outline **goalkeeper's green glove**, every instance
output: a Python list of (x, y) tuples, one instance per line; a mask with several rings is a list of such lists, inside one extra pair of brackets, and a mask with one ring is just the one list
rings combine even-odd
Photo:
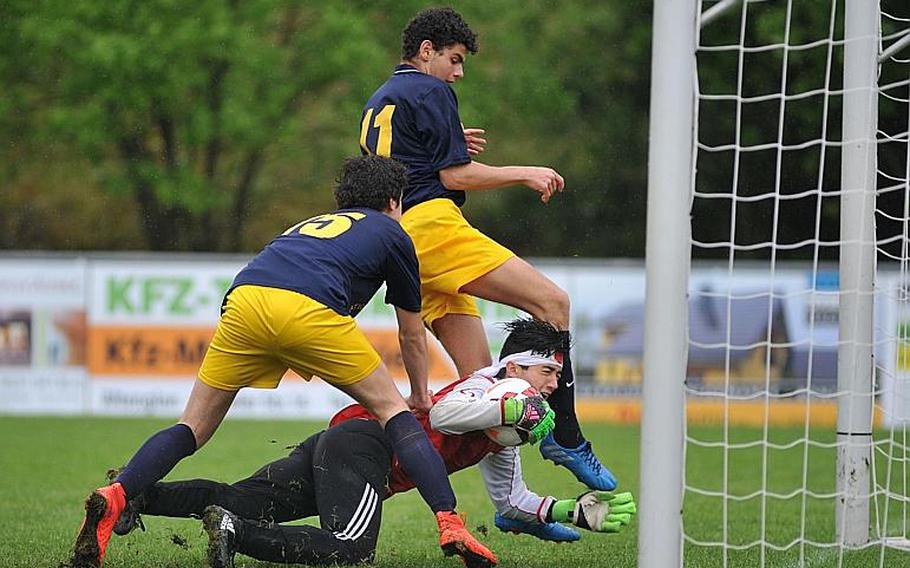
[(577, 498), (556, 501), (551, 509), (550, 515), (553, 521), (571, 523), (578, 527), (596, 532), (617, 533), (630, 523), (637, 510), (632, 492), (615, 493), (604, 491), (588, 491)]
[(555, 428), (555, 413), (541, 395), (534, 395), (522, 398), (508, 398), (503, 403), (503, 424), (514, 425), (516, 429), (524, 433), (529, 443), (534, 444), (548, 435)]

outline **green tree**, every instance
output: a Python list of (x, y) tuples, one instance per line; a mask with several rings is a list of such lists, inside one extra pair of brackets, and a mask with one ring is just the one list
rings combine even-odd
[(464, 120), (482, 116), (479, 121), (490, 129), (489, 160), (494, 163), (528, 163), (554, 166), (566, 178), (567, 190), (544, 207), (530, 190), (506, 190), (497, 195), (471, 196), (467, 208), (470, 218), (487, 233), (526, 256), (642, 256), (644, 248), (650, 35), (650, 15), (647, 9), (631, 8), (627, 3), (586, 1), (563, 4), (557, 11), (545, 1), (498, 3), (487, 6), (477, 22), (499, 14), (497, 24), (484, 26), (476, 65), (483, 72), (480, 80), (467, 76), (461, 89)]
[[(126, 249), (231, 251), (256, 249), (285, 226), (333, 206), (330, 185), (343, 157), (358, 152), (359, 115), (363, 103), (399, 60), (400, 29), (426, 2), (414, 0), (352, 0), (315, 3), (220, 0), (97, 3), (81, 0), (64, 3), (0, 2), (0, 84), (0, 188), (0, 248)], [(467, 59), (466, 78), (455, 85), (464, 124), (488, 129), (489, 147), (481, 159), (492, 164), (552, 165), (566, 177), (567, 190), (544, 207), (530, 190), (519, 188), (471, 194), (464, 210), (476, 226), (524, 256), (644, 256), (651, 29), (650, 3), (584, 0), (556, 5), (544, 0), (463, 1), (453, 3), (479, 35), (480, 53)], [(783, 140), (789, 144), (819, 137), (827, 119), (827, 153), (783, 152), (779, 166), (775, 152), (739, 155), (736, 195), (751, 198), (780, 186), (795, 194), (820, 184), (828, 192), (788, 204), (776, 224), (779, 243), (812, 239), (817, 214), (825, 220), (821, 240), (837, 239), (840, 97), (813, 97), (804, 100), (744, 102), (738, 124), (735, 102), (701, 101), (700, 141), (729, 144), (739, 131), (742, 144), (776, 141), (783, 111)], [(744, 54), (742, 95), (761, 94), (780, 87), (783, 49)], [(700, 92), (736, 92), (739, 69), (738, 54), (702, 51), (698, 53)], [(789, 93), (824, 87), (827, 48), (788, 50)], [(787, 3), (749, 3), (749, 46), (784, 42)], [(738, 203), (735, 215), (737, 242), (768, 241), (775, 200)], [(697, 240), (728, 240), (735, 211), (728, 200), (696, 200)], [(828, 37), (830, 12), (799, 3), (792, 5), (790, 46)], [(730, 192), (734, 159), (697, 163), (699, 192)], [(702, 44), (739, 43), (737, 10), (701, 32)], [(906, 106), (887, 103), (880, 108), (881, 123), (906, 124)], [(879, 203), (900, 219), (904, 206), (900, 191), (881, 195)], [(894, 151), (879, 155), (884, 169), (899, 171), (905, 155)], [(836, 46), (828, 89), (839, 88), (842, 46)], [(882, 82), (906, 79), (885, 76), (902, 68), (882, 67)], [(695, 251), (696, 256), (727, 254), (719, 250)], [(811, 249), (786, 253), (804, 259)]]
[(18, 69), (6, 69), (9, 75), (28, 69), (42, 69), (40, 76), (23, 75), (22, 89), (30, 91), (4, 99), (27, 105), (28, 93), (43, 94), (24, 111), (47, 119), (36, 124), (36, 140), (58, 137), (71, 143), (89, 161), (103, 188), (115, 195), (131, 195), (147, 247), (153, 250), (240, 250), (258, 180), (276, 145), (290, 132), (308, 128), (299, 120), (313, 100), (333, 100), (350, 89), (377, 64), (367, 18), (337, 2), (317, 8), (293, 2), (235, 1), (178, 2), (155, 0), (142, 2), (94, 3), (42, 3), (9, 14), (15, 40), (28, 48)]
[[(0, 105), (15, 105), (21, 124), (0, 123), (0, 128), (16, 136), (20, 170), (5, 172), (11, 189), (2, 199), (17, 212), (6, 225), (9, 244), (23, 248), (38, 246), (66, 248), (149, 248), (155, 250), (247, 250), (258, 246), (286, 223), (332, 205), (328, 185), (342, 157), (357, 151), (356, 133), (361, 105), (398, 61), (400, 29), (424, 2), (339, 2), (300, 6), (296, 3), (208, 1), (192, 5), (156, 0), (144, 3), (37, 5), (14, 1), (8, 4), (3, 35), (23, 56), (0, 70), (6, 83), (18, 85), (17, 92), (0, 93)], [(481, 53), (469, 60), (468, 77), (456, 86), (465, 123), (489, 128), (491, 143), (485, 159), (493, 163), (543, 163), (552, 165), (566, 175), (570, 190), (546, 208), (527, 190), (515, 189), (470, 196), (468, 210), (474, 223), (525, 255), (634, 255), (643, 238), (643, 221), (629, 212), (642, 209), (647, 102), (639, 91), (646, 86), (649, 18), (618, 3), (582, 2), (556, 11), (545, 1), (495, 3), (472, 1), (455, 5), (480, 34)], [(97, 226), (99, 209), (116, 212), (105, 231), (64, 241), (56, 234), (21, 231), (24, 217), (37, 220), (28, 226), (48, 226), (54, 203), (64, 206), (78, 226)], [(125, 238), (133, 214), (142, 234)], [(525, 239), (529, 226), (538, 234), (533, 243)], [(35, 185), (46, 199), (36, 208)], [(597, 50), (578, 38), (597, 38)], [(83, 196), (73, 204), (64, 190)]]

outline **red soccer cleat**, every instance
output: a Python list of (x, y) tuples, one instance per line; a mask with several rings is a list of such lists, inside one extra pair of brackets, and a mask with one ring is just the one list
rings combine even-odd
[(100, 568), (113, 528), (126, 504), (126, 497), (122, 486), (118, 482), (95, 490), (87, 499), (85, 505), (86, 515), (76, 540), (73, 556), (70, 564), (70, 568)]
[(436, 515), (440, 533), (440, 546), (446, 556), (459, 555), (467, 568), (482, 568), (494, 566), (498, 563), (494, 553), (488, 549), (475, 539), (465, 527), (463, 520), (458, 514), (453, 511), (439, 512)]

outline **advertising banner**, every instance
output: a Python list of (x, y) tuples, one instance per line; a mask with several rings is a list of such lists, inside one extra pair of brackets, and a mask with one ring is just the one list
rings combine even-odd
[(85, 368), (85, 347), (86, 331), (85, 290), (86, 274), (85, 261), (76, 259), (32, 260), (24, 259), (0, 259), (0, 411), (22, 413), (81, 413), (85, 408), (86, 373)]
[[(89, 405), (93, 413), (174, 416), (182, 410), (218, 320), (222, 300), (234, 277), (246, 261), (177, 260), (96, 260), (91, 263), (86, 359), (92, 387)], [(307, 384), (290, 370), (277, 390), (243, 389), (231, 410), (231, 415), (241, 416), (323, 418), (352, 401), (317, 378)], [(358, 317), (358, 324), (376, 349), (403, 391), (408, 392), (407, 379), (398, 346), (397, 323), (393, 309), (384, 302), (384, 290), (380, 290)], [(439, 344), (430, 336), (429, 347), (430, 378), (438, 385), (455, 378), (454, 368)]]
[(907, 425), (910, 421), (910, 283), (905, 275), (895, 273), (880, 277), (875, 284), (878, 290), (876, 297), (877, 314), (875, 331), (876, 343), (876, 382), (881, 390), (880, 400), (884, 424), (891, 427)]
[[(56, 255), (45, 258), (0, 258), (0, 412), (84, 413), (177, 416), (181, 411), (214, 330), (226, 289), (249, 257), (221, 255), (115, 255), (69, 258)], [(733, 276), (725, 266), (698, 263), (692, 267), (689, 298), (689, 364), (685, 381), (690, 390), (749, 395), (767, 388), (775, 395), (803, 389), (829, 394), (836, 389), (839, 285), (836, 269), (782, 263), (776, 270), (739, 268)], [(565, 260), (534, 261), (534, 265), (570, 294), (575, 366), (579, 399), (613, 397), (629, 402), (640, 394), (642, 375), (645, 275), (643, 262)], [(883, 272), (877, 281), (876, 352), (877, 373), (885, 413), (898, 421), (910, 420), (910, 347), (906, 284), (899, 274)], [(351, 400), (318, 379), (306, 383), (291, 372), (275, 391), (248, 389), (239, 394), (232, 415), (271, 417), (326, 417)], [(394, 310), (384, 303), (384, 290), (379, 291), (356, 319), (405, 394), (409, 390), (399, 348)], [(515, 308), (478, 300), (494, 361), (505, 335), (501, 324), (522, 314)], [(439, 343), (428, 334), (431, 387), (437, 389), (458, 377), (454, 367)], [(624, 401), (612, 414), (633, 416), (635, 405)], [(587, 420), (608, 412), (595, 404)]]
[[(733, 276), (724, 268), (699, 266), (691, 272), (688, 312), (689, 355), (686, 382), (690, 389), (744, 394), (769, 388), (773, 393), (783, 393), (811, 385), (814, 391), (831, 392), (836, 388), (838, 321), (838, 289), (837, 272), (832, 270), (812, 270), (795, 266), (783, 267), (771, 273), (766, 269), (741, 269)], [(581, 314), (575, 319), (576, 357), (580, 374), (593, 376), (593, 384), (604, 394), (633, 395), (640, 393), (643, 365), (645, 298), (644, 270), (620, 270), (601, 288), (611, 293), (594, 295), (578, 292), (572, 297)]]

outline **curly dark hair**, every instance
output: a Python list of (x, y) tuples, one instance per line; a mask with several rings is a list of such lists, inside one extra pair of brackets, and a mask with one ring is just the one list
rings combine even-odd
[(386, 210), (390, 198), (400, 202), (408, 183), (406, 166), (390, 158), (373, 155), (366, 155), (346, 159), (337, 179), (334, 191), (334, 198), (339, 209), (362, 207), (382, 211)]
[(422, 10), (412, 19), (404, 29), (402, 33), (402, 60), (410, 60), (418, 54), (420, 44), (425, 40), (430, 40), (437, 52), (458, 43), (463, 44), (471, 54), (475, 54), (477, 50), (477, 37), (460, 15), (450, 7), (439, 7)]
[(518, 318), (501, 325), (509, 333), (504, 342), (500, 352), (500, 359), (511, 354), (527, 351), (546, 356), (550, 356), (557, 352), (567, 352), (571, 346), (571, 338), (568, 331), (560, 331), (550, 323), (533, 318)]

